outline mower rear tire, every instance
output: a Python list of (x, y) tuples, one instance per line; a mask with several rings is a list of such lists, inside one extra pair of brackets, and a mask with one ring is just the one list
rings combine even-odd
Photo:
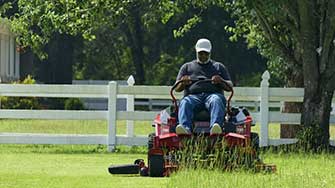
[(154, 142), (155, 133), (152, 133), (148, 135), (148, 144), (147, 142), (148, 149), (149, 151), (152, 147), (153, 149), (153, 143), (154, 145), (153, 141)]
[(163, 177), (164, 173), (164, 162), (163, 155), (150, 155), (148, 158), (149, 174), (150, 177)]
[(255, 149), (258, 154), (260, 149), (259, 144), (259, 138), (258, 133), (251, 132), (251, 145), (253, 149)]

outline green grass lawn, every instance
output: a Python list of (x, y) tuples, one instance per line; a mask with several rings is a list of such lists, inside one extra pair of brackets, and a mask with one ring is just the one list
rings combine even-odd
[(335, 184), (335, 154), (296, 154), (274, 153), (268, 152), (261, 155), (265, 161), (273, 163), (277, 165), (277, 172), (273, 174), (253, 173), (244, 171), (228, 172), (204, 170), (188, 170), (180, 171), (167, 178), (158, 178), (140, 177), (137, 175), (110, 175), (107, 170), (109, 164), (124, 164), (131, 163), (138, 158), (146, 158), (145, 152), (139, 148), (131, 151), (121, 147), (118, 153), (107, 153), (105, 146), (90, 146), (84, 145), (80, 146), (66, 145), (0, 145), (0, 188), (66, 188), (70, 187), (91, 188), (147, 188), (194, 188), (209, 187), (213, 188), (230, 187), (238, 188), (255, 187), (306, 188), (312, 188), (316, 187), (333, 188)]
[[(107, 121), (101, 120), (0, 120), (0, 132), (34, 133), (48, 133), (81, 134), (107, 134)], [(154, 128), (151, 126), (153, 121), (135, 121), (134, 126), (134, 131), (136, 135), (147, 135), (150, 133), (154, 132)], [(272, 138), (280, 138), (280, 125), (273, 123), (269, 125), (269, 136)], [(126, 121), (117, 121), (117, 134), (123, 135), (126, 134)], [(335, 126), (330, 126), (330, 134), (331, 138), (335, 139)], [(259, 133), (260, 127), (257, 123), (256, 126), (252, 127), (252, 131)]]
[[(203, 170), (199, 171), (181, 171), (168, 178), (155, 178), (119, 175), (110, 175), (107, 170), (109, 164), (126, 164), (131, 163), (138, 158), (146, 159), (146, 147), (132, 147), (118, 146), (117, 153), (106, 153), (106, 146), (86, 145), (13, 145), (1, 144), (0, 149), (0, 188), (57, 188), (78, 187), (82, 188), (109, 187), (117, 188), (121, 187), (158, 188), (163, 187), (170, 188), (195, 187), (209, 187), (213, 188), (220, 187), (295, 187), (335, 187), (335, 154), (289, 154), (281, 153), (277, 154), (268, 152), (262, 155), (265, 162), (277, 164), (278, 172), (274, 174), (253, 173), (243, 171), (237, 172), (227, 172)], [(37, 133), (102, 134), (107, 134), (107, 122), (94, 120), (0, 120), (0, 132)], [(151, 126), (151, 122), (135, 122), (135, 135), (146, 135), (154, 130)], [(279, 124), (270, 124), (269, 135), (273, 138), (279, 138)], [(126, 134), (126, 121), (117, 121), (117, 134)], [(330, 131), (331, 137), (335, 139), (335, 128), (333, 125)], [(252, 129), (259, 133), (259, 124)]]
[(123, 164), (132, 163), (135, 159), (147, 157), (142, 153), (108, 153), (101, 151), (95, 146), (64, 146), (8, 145), (0, 145), (0, 188), (60, 188), (62, 187), (67, 188), (78, 187), (83, 188), (104, 187), (108, 188), (127, 187), (158, 187), (165, 186), (168, 178), (159, 178), (155, 179), (149, 178), (142, 178), (134, 176), (113, 176), (108, 173), (107, 169), (110, 164)]

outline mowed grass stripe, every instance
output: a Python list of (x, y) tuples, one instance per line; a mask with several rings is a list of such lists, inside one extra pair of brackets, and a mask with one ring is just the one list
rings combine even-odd
[[(80, 188), (111, 187), (165, 187), (167, 178), (156, 179), (148, 178), (140, 178), (132, 176), (114, 176), (109, 174), (107, 169), (110, 164), (123, 164), (132, 163), (135, 159), (142, 158), (146, 158), (145, 154), (123, 154), (117, 153), (109, 154), (105, 153), (75, 154), (59, 153), (55, 154), (51, 153), (36, 153), (27, 151), (28, 149), (20, 148), (26, 151), (20, 154), (18, 153), (11, 153), (1, 152), (0, 155), (0, 187), (13, 188), (54, 188), (82, 187)], [(1, 149), (6, 149), (2, 145)], [(16, 147), (14, 146), (6, 146), (9, 147)]]

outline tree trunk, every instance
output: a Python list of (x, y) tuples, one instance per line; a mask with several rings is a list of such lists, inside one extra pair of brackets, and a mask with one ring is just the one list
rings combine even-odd
[[(296, 138), (298, 133), (300, 129), (301, 131), (301, 125), (293, 124), (281, 124), (280, 127), (280, 138)], [(282, 110), (282, 113), (301, 113), (302, 111), (302, 104), (297, 102), (284, 102), (284, 106)]]
[[(325, 148), (329, 146), (329, 124), (332, 98), (334, 93), (334, 46), (332, 42), (334, 34), (332, 30), (326, 32), (328, 28), (320, 24), (320, 18), (314, 14), (310, 14), (310, 10), (315, 10), (318, 6), (315, 1), (308, 1), (298, 0), (298, 6), (300, 17), (300, 42), (304, 48), (301, 51), (303, 63), (304, 87), (304, 93), (303, 110), (301, 120), (303, 127), (303, 133), (299, 141), (310, 149), (314, 149)], [(331, 33), (331, 36), (326, 35)], [(334, 10), (328, 10), (331, 12)]]
[[(319, 148), (319, 147), (323, 148), (328, 147), (329, 143), (329, 124), (331, 108), (332, 99), (334, 92), (327, 89), (327, 84), (321, 84), (316, 90), (313, 90), (306, 88), (305, 89), (304, 103), (302, 117), (302, 124), (304, 125), (304, 129), (308, 131), (312, 131), (312, 132), (316, 131), (310, 138), (306, 138), (311, 146)], [(314, 84), (318, 85), (317, 80)], [(314, 128), (316, 130), (310, 130)]]
[[(295, 87), (300, 88), (304, 87), (303, 76), (301, 69), (302, 69), (302, 66), (296, 62), (290, 62), (290, 63), (295, 65), (286, 73), (287, 81), (288, 79), (287, 87)], [(281, 124), (280, 127), (280, 138), (296, 138), (297, 134), (301, 128), (301, 125), (293, 124)], [(301, 113), (302, 111), (302, 103), (298, 102), (284, 102), (284, 106), (282, 110), (283, 113)]]
[(125, 32), (127, 36), (128, 45), (130, 46), (132, 57), (135, 68), (135, 75), (136, 83), (140, 84), (144, 84), (145, 80), (144, 69), (144, 65), (143, 60), (144, 62), (143, 41), (143, 31), (141, 18), (140, 11), (141, 6), (138, 4), (134, 4), (132, 8), (130, 10), (131, 17), (127, 27), (125, 30)]
[(74, 48), (73, 43), (74, 41), (72, 36), (67, 35), (55, 34), (53, 38), (50, 42), (47, 47), (48, 58), (44, 61), (38, 63), (38, 79), (44, 83), (51, 84), (72, 84), (72, 80), (73, 70), (72, 66), (73, 64), (73, 54)]

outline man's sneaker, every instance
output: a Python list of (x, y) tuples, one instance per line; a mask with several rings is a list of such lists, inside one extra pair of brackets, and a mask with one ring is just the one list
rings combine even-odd
[(191, 134), (191, 132), (183, 126), (179, 124), (179, 125), (176, 126), (176, 134), (181, 135), (187, 135)]
[(221, 134), (222, 133), (222, 129), (220, 125), (218, 123), (214, 123), (210, 130), (210, 135), (217, 134)]

